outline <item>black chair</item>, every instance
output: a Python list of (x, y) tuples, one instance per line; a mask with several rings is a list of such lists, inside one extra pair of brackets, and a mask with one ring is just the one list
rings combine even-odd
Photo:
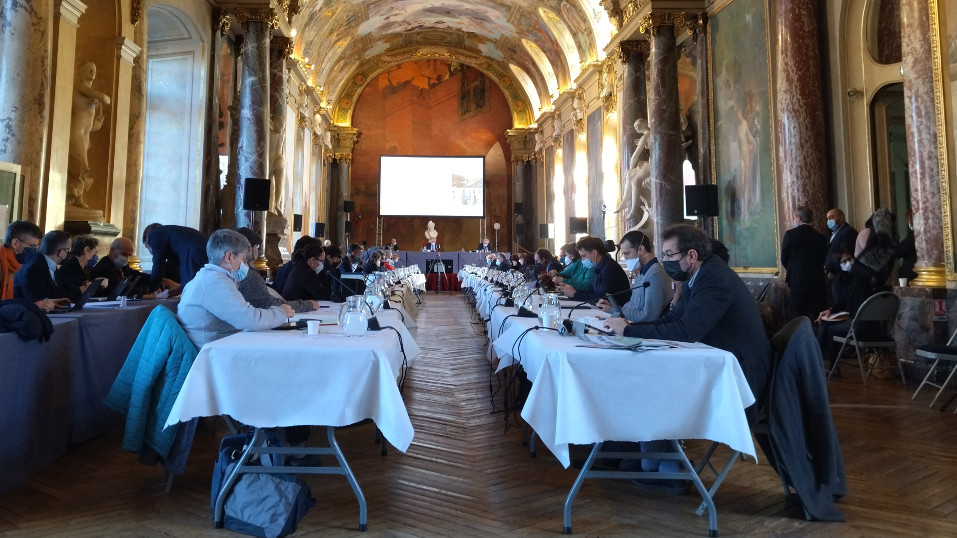
[[(919, 346), (916, 351), (916, 356), (922, 358), (934, 360), (927, 374), (922, 381), (913, 395), (912, 400), (916, 399), (923, 387), (928, 385), (939, 389), (932, 401), (930, 402), (929, 407), (933, 407), (936, 402), (957, 371), (957, 346), (953, 345), (957, 335), (957, 329), (945, 345), (927, 345)], [(951, 363), (951, 372), (943, 383), (939, 385), (931, 381), (931, 379), (940, 365), (942, 361)], [(954, 413), (957, 414), (957, 408)]]
[[(834, 336), (832, 340), (843, 343), (827, 377), (829, 380), (838, 367), (845, 349), (850, 345), (854, 348), (865, 387), (868, 378), (883, 355), (879, 350), (895, 349), (896, 345), (892, 333), (899, 309), (901, 299), (892, 292), (880, 292), (874, 294), (862, 303), (852, 321), (850, 328), (845, 336)], [(874, 350), (877, 358), (869, 367), (865, 366), (861, 350)], [(874, 323), (879, 324), (881, 336), (875, 337), (868, 336), (864, 325)], [(897, 366), (902, 382), (906, 384), (906, 380), (901, 363), (897, 360)]]

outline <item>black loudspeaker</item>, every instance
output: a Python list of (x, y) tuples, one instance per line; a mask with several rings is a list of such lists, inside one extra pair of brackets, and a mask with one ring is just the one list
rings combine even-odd
[(687, 215), (694, 216), (718, 216), (718, 193), (716, 185), (707, 184), (705, 185), (689, 185), (685, 187), (685, 210)]
[(293, 232), (301, 232), (303, 224), (303, 216), (300, 214), (294, 214), (293, 225)]
[(353, 222), (351, 221), (345, 221), (344, 226), (344, 230), (346, 234), (352, 233), (353, 229)]
[(514, 213), (515, 215), (519, 215), (523, 214), (523, 203), (514, 203)]
[(584, 217), (569, 217), (569, 233), (574, 234), (587, 233), (588, 218)]
[(270, 180), (258, 178), (246, 178), (244, 182), (243, 193), (243, 210), (256, 211), (264, 211), (268, 210), (270, 194)]
[(524, 227), (524, 223), (517, 223), (514, 225), (515, 235), (518, 236), (523, 236), (525, 232)]
[(539, 224), (539, 238), (541, 239), (545, 239), (549, 238), (549, 227), (547, 223), (542, 223), (544, 224)]
[(345, 200), (343, 206), (343, 211), (346, 213), (350, 213), (354, 211), (355, 210), (355, 206), (354, 201), (349, 200)]
[(325, 228), (325, 223), (320, 222), (316, 222), (315, 224), (314, 222), (314, 236), (317, 237), (322, 237), (324, 236)]

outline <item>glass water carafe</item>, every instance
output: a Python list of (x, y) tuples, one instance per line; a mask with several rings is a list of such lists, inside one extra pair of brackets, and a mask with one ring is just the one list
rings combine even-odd
[(362, 336), (368, 328), (368, 317), (365, 311), (368, 307), (363, 300), (363, 296), (355, 295), (347, 298), (346, 303), (341, 306), (338, 318), (338, 322), (347, 336)]

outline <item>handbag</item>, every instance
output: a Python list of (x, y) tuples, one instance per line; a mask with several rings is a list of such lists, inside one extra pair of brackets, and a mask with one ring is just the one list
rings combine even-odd
[[(223, 527), (234, 531), (258, 537), (271, 538), (285, 536), (295, 531), (300, 521), (316, 502), (307, 483), (295, 476), (287, 473), (242, 473), (227, 496), (224, 505)], [(221, 442), (218, 459), (214, 467), (211, 491), (211, 508), (215, 510), (216, 498), (226, 477), (238, 463), (239, 458), (252, 439), (253, 431), (224, 437)], [(283, 465), (283, 455), (264, 455), (252, 459), (247, 465)], [(281, 446), (281, 441), (276, 432), (269, 430), (266, 436), (268, 446)]]

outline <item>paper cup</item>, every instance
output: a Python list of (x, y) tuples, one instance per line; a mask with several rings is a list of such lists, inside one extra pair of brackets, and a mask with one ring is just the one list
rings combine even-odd
[(307, 320), (307, 335), (315, 335), (319, 334), (319, 330), (321, 322), (320, 320)]
[(908, 279), (906, 278), (899, 278), (899, 286), (902, 287), (907, 287), (908, 281)]

